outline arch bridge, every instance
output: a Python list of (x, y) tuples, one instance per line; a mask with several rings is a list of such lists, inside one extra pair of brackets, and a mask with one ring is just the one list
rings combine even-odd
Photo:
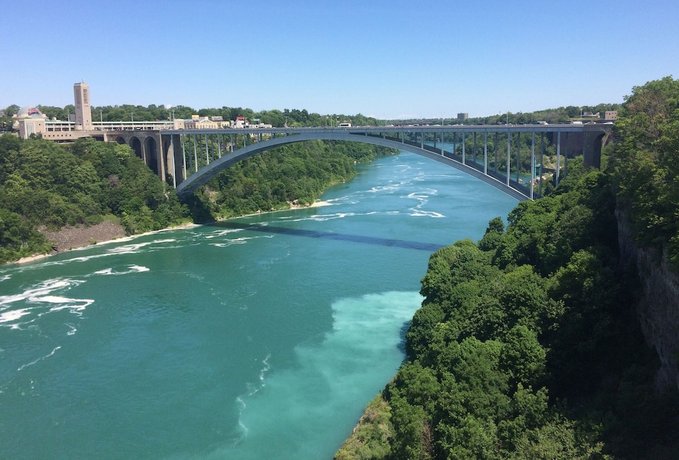
[(161, 178), (172, 181), (181, 197), (193, 193), (223, 170), (239, 161), (283, 145), (314, 140), (359, 142), (413, 152), (465, 172), (521, 200), (540, 196), (547, 180), (558, 181), (567, 169), (567, 158), (583, 153), (587, 165), (598, 167), (602, 145), (608, 140), (612, 126), (601, 124), (584, 125), (560, 124), (556, 125), (496, 125), (420, 126), (314, 128), (269, 128), (170, 130), (161, 130), (159, 136)]

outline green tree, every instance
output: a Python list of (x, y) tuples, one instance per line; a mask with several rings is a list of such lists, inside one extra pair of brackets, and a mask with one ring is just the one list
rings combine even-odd
[(490, 221), (482, 239), (480, 240), (478, 245), (481, 250), (488, 251), (496, 250), (500, 246), (505, 229), (503, 221), (499, 216)]
[(531, 386), (539, 384), (545, 370), (546, 358), (546, 351), (539, 342), (536, 333), (524, 325), (516, 325), (508, 331), (504, 338), (500, 358), (500, 367), (510, 378), (510, 383), (513, 385)]
[(39, 233), (20, 215), (7, 210), (0, 208), (0, 263), (4, 263), (8, 261), (38, 253), (43, 253), (49, 251), (50, 247), (45, 238)]
[(634, 230), (634, 236), (643, 244), (668, 249), (668, 257), (675, 267), (679, 267), (679, 221), (676, 204), (679, 197), (679, 183), (676, 179), (679, 168), (676, 152), (679, 145), (679, 80), (666, 77), (633, 89), (633, 94), (627, 98), (616, 126), (616, 134), (621, 139), (615, 145), (610, 164), (619, 201)]

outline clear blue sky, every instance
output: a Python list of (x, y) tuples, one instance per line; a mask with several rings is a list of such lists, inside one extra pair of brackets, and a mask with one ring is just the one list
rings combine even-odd
[(194, 107), (249, 107), (255, 110), (297, 108), (322, 113), (364, 114), (380, 118), (447, 117), (466, 111), (472, 116), (572, 105), (592, 105), (602, 102), (621, 102), (634, 86), (668, 75), (679, 77), (679, 4), (676, 0), (466, 1), (337, 0), (333, 1), (201, 0), (3, 1), (0, 16), (0, 54), (3, 64), (0, 74), (0, 106), (37, 104), (63, 106), (73, 102), (73, 82), (88, 81), (93, 105), (140, 104), (188, 105)]

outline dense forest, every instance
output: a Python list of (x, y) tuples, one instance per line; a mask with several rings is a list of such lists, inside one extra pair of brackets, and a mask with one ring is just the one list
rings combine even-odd
[(240, 162), (214, 179), (206, 188), (188, 203), (180, 203), (173, 189), (164, 183), (125, 145), (99, 142), (91, 139), (80, 139), (68, 147), (40, 139), (20, 140), (16, 135), (0, 135), (0, 263), (51, 251), (51, 245), (43, 235), (45, 231), (59, 229), (65, 226), (92, 225), (108, 219), (121, 224), (128, 235), (164, 228), (192, 220), (201, 222), (219, 218), (284, 208), (292, 204), (309, 205), (330, 186), (350, 179), (355, 173), (355, 163), (372, 160), (376, 155), (388, 151), (365, 145), (318, 142), (292, 145)]
[(389, 149), (358, 143), (325, 141), (312, 141), (280, 147), (263, 155), (259, 155), (236, 164), (226, 170), (208, 184), (200, 194), (213, 216), (223, 218), (263, 211), (288, 208), (291, 204), (298, 205), (309, 205), (319, 198), (329, 186), (350, 180), (356, 172), (355, 164), (374, 160), (376, 156), (394, 153)]
[(67, 226), (96, 224), (105, 219), (115, 219), (121, 223), (129, 234), (160, 229), (189, 219), (188, 208), (180, 203), (173, 192), (168, 192), (162, 183), (140, 159), (134, 156), (128, 146), (98, 142), (91, 139), (81, 139), (69, 147), (38, 139), (21, 140), (13, 135), (6, 134), (0, 137), (0, 263), (39, 253), (49, 252), (51, 245), (39, 231)]
[(548, 197), (520, 203), (509, 215), (506, 227), (500, 217), (492, 220), (480, 242), (462, 241), (433, 253), (420, 291), (425, 298), (406, 334), (407, 357), (394, 379), (368, 408), (352, 436), (338, 453), (336, 458), (442, 459), (495, 458), (565, 459), (584, 458), (679, 458), (679, 398), (675, 387), (659, 391), (653, 382), (659, 364), (656, 354), (645, 345), (634, 305), (640, 289), (636, 270), (619, 262), (616, 210), (632, 222), (638, 244), (658, 246), (676, 264), (678, 260), (679, 146), (679, 81), (668, 78), (638, 87), (625, 101), (604, 171), (588, 170), (572, 161), (568, 175)]
[(618, 195), (620, 208), (629, 216), (637, 237), (643, 245), (654, 246), (666, 251), (669, 259), (679, 273), (679, 81), (668, 77), (636, 88), (626, 102), (623, 117), (616, 125), (618, 140), (609, 165)]

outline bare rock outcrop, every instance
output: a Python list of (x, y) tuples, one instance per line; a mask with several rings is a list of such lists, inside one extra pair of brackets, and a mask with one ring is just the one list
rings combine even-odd
[(42, 230), (43, 235), (50, 241), (55, 251), (60, 252), (89, 245), (124, 237), (126, 235), (123, 227), (118, 223), (109, 221), (105, 221), (98, 224), (90, 226), (68, 226), (56, 231), (52, 231)]
[(659, 391), (672, 388), (679, 389), (679, 276), (672, 270), (667, 261), (667, 257), (658, 249), (641, 247), (635, 242), (625, 214), (617, 211), (618, 237), (622, 263), (636, 268), (641, 285), (641, 294), (636, 307), (644, 336), (648, 344), (655, 349), (661, 364), (656, 377), (656, 386)]

